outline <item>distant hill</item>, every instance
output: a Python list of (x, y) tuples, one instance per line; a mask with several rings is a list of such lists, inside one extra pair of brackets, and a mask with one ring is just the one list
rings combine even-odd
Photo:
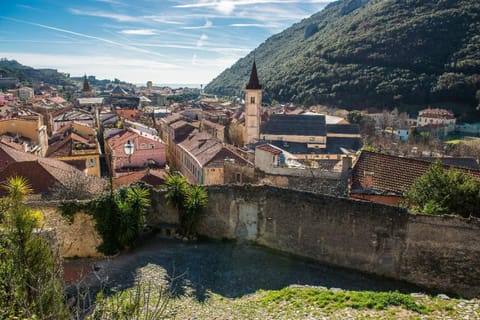
[(204, 88), (206, 92), (223, 95), (239, 95), (246, 85), (254, 55), (256, 59), (260, 80), (264, 86), (265, 100), (292, 101), (309, 105), (319, 103), (351, 108), (362, 107), (386, 107), (443, 103), (459, 105), (473, 114), (480, 98), (480, 0), (342, 0), (330, 4), (320, 12), (271, 37), (249, 54), (224, 71)]
[(25, 84), (29, 83), (34, 84), (42, 82), (49, 85), (67, 85), (72, 83), (68, 76), (68, 75), (59, 72), (55, 69), (35, 69), (31, 67), (23, 65), (14, 60), (8, 60), (3, 57), (0, 61), (0, 77), (12, 77), (16, 78), (21, 82)]

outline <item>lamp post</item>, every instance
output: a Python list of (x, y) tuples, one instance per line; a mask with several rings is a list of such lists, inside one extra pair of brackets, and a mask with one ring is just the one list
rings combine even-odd
[(126, 144), (124, 146), (124, 151), (125, 153), (128, 157), (128, 161), (130, 164), (131, 160), (131, 156), (134, 152), (134, 145), (129, 139)]

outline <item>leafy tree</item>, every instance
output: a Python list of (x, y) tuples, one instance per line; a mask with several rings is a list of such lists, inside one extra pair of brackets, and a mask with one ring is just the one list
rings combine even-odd
[(229, 142), (234, 145), (237, 146), (242, 146), (245, 144), (244, 137), (244, 127), (241, 125), (237, 123), (231, 123), (228, 127), (228, 132)]
[(9, 191), (8, 196), (2, 200), (2, 211), (0, 229), (0, 319), (9, 318), (61, 319), (68, 317), (68, 310), (64, 302), (63, 287), (60, 280), (62, 275), (60, 262), (55, 256), (48, 241), (43, 238), (40, 231), (36, 228), (40, 227), (39, 213), (32, 210), (23, 203), (27, 195), (31, 192), (31, 187), (23, 177), (10, 177), (4, 187)]
[(406, 204), (413, 210), (421, 213), (438, 215), (445, 214), (456, 214), (464, 217), (475, 216), (480, 216), (478, 209), (478, 205), (480, 202), (480, 181), (473, 177), (457, 169), (451, 169), (445, 170), (439, 160), (431, 165), (426, 173), (417, 179), (405, 193), (406, 199)]
[(361, 112), (359, 111), (353, 110), (355, 111), (350, 111), (347, 115), (347, 121), (351, 123), (352, 124), (360, 124), (363, 119), (363, 116)]

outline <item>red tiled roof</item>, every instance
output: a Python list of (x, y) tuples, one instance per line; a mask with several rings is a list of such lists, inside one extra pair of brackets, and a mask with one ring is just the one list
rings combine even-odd
[(223, 161), (227, 158), (231, 158), (241, 163), (246, 163), (246, 160), (223, 146), (223, 143), (206, 132), (198, 132), (196, 129), (178, 144), (190, 153), (198, 161), (201, 166), (205, 166), (212, 162), (219, 161)]
[(221, 130), (225, 128), (226, 127), (218, 123), (205, 119), (203, 121), (203, 125), (207, 126), (208, 127), (215, 128), (219, 130)]
[[(351, 190), (367, 190), (385, 192), (390, 192), (398, 194), (402, 194), (405, 190), (409, 188), (415, 180), (426, 172), (432, 163), (427, 161), (366, 151), (362, 151), (353, 169), (352, 173)], [(455, 168), (475, 177), (480, 179), (480, 171), (476, 170), (470, 170), (453, 166), (443, 165), (444, 168)]]
[(264, 144), (257, 147), (257, 148), (264, 151), (271, 153), (275, 155), (278, 155), (282, 153), (283, 152), (279, 149), (271, 145), (267, 144)]
[(139, 114), (139, 110), (131, 109), (116, 109), (115, 112), (119, 117), (130, 119), (133, 118)]
[[(0, 181), (5, 181), (8, 177), (18, 175), (26, 178), (32, 186), (35, 193), (48, 193), (50, 188), (57, 182), (63, 185), (67, 185), (70, 181), (76, 177), (84, 176), (84, 173), (65, 163), (54, 159), (38, 157), (34, 155), (14, 150), (6, 146), (0, 145), (0, 161), (4, 161), (9, 162), (0, 170)], [(90, 185), (89, 190), (93, 193), (100, 193), (103, 185), (98, 177), (90, 177)]]
[(436, 108), (434, 109), (429, 108), (419, 111), (419, 116), (422, 117), (432, 118), (445, 119), (453, 119), (454, 115), (450, 110)]
[(154, 186), (158, 186), (163, 184), (167, 175), (164, 169), (145, 169), (133, 172), (132, 172), (114, 179), (114, 185), (116, 189), (121, 186), (130, 184), (138, 181), (142, 181), (150, 185)]

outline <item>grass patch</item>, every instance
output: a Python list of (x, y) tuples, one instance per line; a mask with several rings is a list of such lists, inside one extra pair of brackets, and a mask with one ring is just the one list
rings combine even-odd
[(396, 292), (347, 291), (340, 291), (336, 292), (329, 290), (324, 290), (313, 288), (294, 288), (289, 287), (275, 291), (267, 291), (263, 297), (259, 298), (259, 303), (265, 306), (273, 304), (281, 304), (286, 302), (293, 307), (299, 307), (307, 305), (314, 305), (330, 313), (345, 308), (351, 308), (361, 310), (367, 309), (384, 310), (393, 306), (397, 306), (407, 310), (423, 314), (429, 311), (426, 305), (416, 302), (412, 296)]

